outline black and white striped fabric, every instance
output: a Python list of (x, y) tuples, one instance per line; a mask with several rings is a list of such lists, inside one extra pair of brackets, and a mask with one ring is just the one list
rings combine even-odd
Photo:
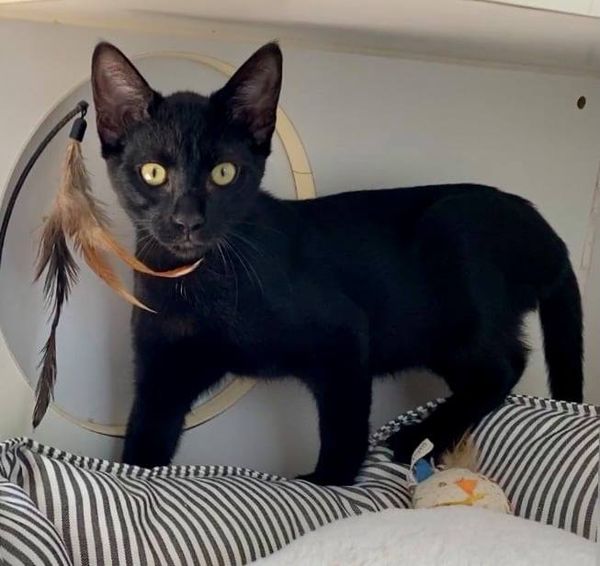
[[(21, 545), (1, 547), (0, 554), (9, 564), (50, 564), (147, 566), (190, 565), (231, 565), (244, 564), (271, 553), (305, 533), (338, 519), (362, 513), (409, 505), (405, 469), (389, 463), (386, 450), (374, 450), (358, 484), (352, 487), (322, 487), (241, 468), (208, 466), (173, 466), (149, 470), (76, 456), (24, 439), (5, 442), (0, 453), (0, 475), (4, 475), (12, 491), (29, 495), (33, 515), (29, 525), (16, 526)], [(62, 551), (49, 558), (50, 535), (43, 540), (37, 538), (34, 522), (40, 520), (39, 515), (47, 518), (62, 540)], [(36, 555), (37, 561), (27, 561), (15, 549), (25, 547), (30, 539), (27, 556)], [(13, 501), (5, 497), (1, 502), (9, 511)], [(0, 521), (0, 541), (4, 538), (4, 521)]]
[[(132, 565), (211, 565), (225, 566), (245, 564), (269, 554), (303, 534), (335, 520), (357, 514), (410, 505), (406, 467), (391, 462), (390, 453), (382, 444), (390, 433), (425, 417), (437, 404), (431, 403), (396, 419), (372, 435), (370, 455), (353, 487), (323, 487), (240, 468), (202, 466), (173, 466), (149, 470), (72, 455), (23, 438), (0, 444), (0, 562), (12, 565)], [(597, 538), (595, 507), (598, 484), (598, 432), (600, 420), (598, 408), (512, 395), (503, 407), (485, 420), (475, 433), (481, 453), (483, 471), (504, 486), (517, 514), (559, 526), (592, 539)]]
[(27, 494), (19, 487), (0, 476), (0, 564), (35, 565), (39, 564), (68, 565), (72, 564), (68, 551), (55, 527), (39, 510)]

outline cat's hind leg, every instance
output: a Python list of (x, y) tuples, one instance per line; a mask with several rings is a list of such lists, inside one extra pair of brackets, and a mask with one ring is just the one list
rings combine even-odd
[(519, 363), (514, 362), (514, 356), (505, 355), (501, 356), (496, 353), (484, 360), (470, 359), (444, 365), (436, 371), (448, 382), (453, 394), (443, 403), (436, 408), (432, 414), (420, 423), (403, 428), (389, 438), (388, 443), (393, 450), (395, 461), (409, 463), (414, 449), (427, 437), (434, 445), (434, 455), (439, 455), (458, 442), (465, 432), (478, 424), (484, 416), (500, 406), (518, 380), (524, 367), (519, 355)]

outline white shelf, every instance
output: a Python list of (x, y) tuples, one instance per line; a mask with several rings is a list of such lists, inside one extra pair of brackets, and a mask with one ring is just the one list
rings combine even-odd
[[(522, 65), (557, 71), (600, 75), (600, 19), (589, 16), (600, 15), (600, 0), (504, 0), (500, 2), (481, 0), (289, 0), (256, 0), (250, 4), (245, 0), (220, 0), (76, 0), (0, 0), (0, 17), (114, 29), (129, 29), (143, 32), (204, 37), (215, 37), (238, 41), (260, 41), (277, 37), (285, 43), (314, 48), (378, 53), (394, 56), (414, 56), (516, 66)], [(557, 12), (561, 8), (575, 13), (570, 14)]]

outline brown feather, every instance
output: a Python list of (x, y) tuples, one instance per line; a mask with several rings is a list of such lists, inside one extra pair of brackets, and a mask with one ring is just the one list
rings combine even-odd
[(36, 281), (40, 278), (43, 272), (47, 268), (46, 277), (44, 283), (44, 295), (47, 302), (52, 304), (51, 327), (49, 336), (42, 350), (42, 358), (40, 364), (40, 374), (36, 387), (36, 401), (33, 416), (33, 426), (37, 427), (43, 417), (52, 398), (57, 373), (56, 352), (56, 332), (63, 305), (67, 300), (73, 285), (77, 281), (78, 268), (71, 254), (62, 231), (55, 221), (50, 220), (45, 226), (41, 240), (36, 273)]
[(137, 271), (153, 276), (173, 278), (188, 274), (198, 266), (200, 261), (193, 264), (162, 272), (151, 269), (123, 247), (110, 233), (108, 218), (101, 203), (94, 198), (79, 142), (71, 140), (68, 146), (63, 167), (63, 175), (51, 214), (46, 218), (39, 246), (35, 280), (39, 279), (47, 269), (44, 285), (44, 295), (47, 302), (52, 305), (51, 326), (50, 333), (42, 351), (40, 373), (36, 387), (36, 401), (33, 416), (33, 426), (38, 427), (52, 399), (57, 373), (56, 346), (56, 333), (63, 306), (68, 299), (70, 291), (77, 278), (78, 268), (67, 244), (67, 239), (71, 239), (74, 249), (81, 253), (89, 267), (116, 293), (134, 306), (151, 312), (155, 312), (137, 299), (123, 284), (107, 260), (107, 254), (112, 254)]
[(447, 468), (458, 468), (467, 469), (477, 473), (479, 469), (478, 456), (476, 447), (472, 437), (468, 431), (454, 446), (443, 454), (441, 458), (442, 465)]
[(116, 292), (120, 296), (135, 306), (150, 312), (156, 312), (142, 303), (127, 290), (104, 256), (104, 253), (92, 245), (84, 242), (81, 245), (81, 252), (87, 264), (96, 274), (100, 278)]
[(95, 239), (100, 247), (114, 254), (132, 269), (145, 274), (167, 278), (177, 278), (188, 274), (195, 270), (201, 263), (202, 259), (192, 264), (164, 271), (155, 271), (147, 266), (122, 246), (106, 229), (100, 228)]
[(44, 416), (50, 403), (53, 398), (53, 392), (56, 380), (57, 371), (56, 354), (56, 333), (54, 325), (42, 351), (42, 360), (40, 364), (41, 371), (37, 381), (35, 393), (36, 397), (32, 420), (33, 427), (37, 428)]

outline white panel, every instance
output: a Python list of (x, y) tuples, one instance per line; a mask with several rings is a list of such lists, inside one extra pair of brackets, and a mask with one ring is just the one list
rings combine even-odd
[(586, 296), (584, 307), (586, 314), (587, 353), (586, 358), (585, 373), (586, 377), (585, 390), (585, 397), (595, 404), (600, 404), (600, 283), (600, 226), (596, 231), (596, 243), (593, 254), (589, 276), (586, 286), (589, 291)]
[[(326, 52), (293, 50), (285, 47), (285, 77), (282, 104), (301, 134), (314, 170), (319, 193), (325, 194), (347, 189), (460, 181), (492, 183), (532, 199), (566, 240), (576, 265), (581, 257), (600, 153), (600, 81), (596, 79)], [(100, 35), (132, 54), (161, 49), (191, 50), (240, 63), (257, 45), (106, 31), (100, 33), (83, 28), (0, 22), (0, 74), (3, 78), (0, 112), (0, 187), (4, 187), (24, 145), (47, 111), (75, 84), (88, 73), (90, 52)], [(308, 469), (314, 460), (316, 445), (315, 410), (304, 388), (292, 382), (260, 385), (230, 411), (186, 435), (177, 459), (182, 462), (224, 463), (246, 465), (286, 474)], [(26, 425), (30, 415), (31, 393), (2, 342), (0, 346), (0, 435), (32, 434)], [(82, 431), (50, 412), (35, 438), (89, 455), (118, 456), (121, 442)], [(414, 374), (401, 383), (387, 382), (376, 388), (374, 424), (403, 410), (444, 391), (430, 379)], [(521, 390), (545, 396), (545, 376), (538, 337), (533, 336), (533, 357)], [(25, 278), (12, 297), (15, 301), (38, 301), (37, 292)], [(596, 311), (588, 310), (587, 341), (590, 351), (599, 341)], [(589, 384), (600, 381), (600, 361), (591, 355), (587, 370)], [(591, 385), (588, 389), (589, 401), (600, 402), (600, 391)], [(27, 340), (21, 344), (35, 359), (37, 344)], [(587, 106), (580, 111), (575, 103), (580, 95), (587, 96)], [(599, 284), (590, 282), (588, 288), (591, 293)], [(99, 325), (92, 334), (106, 332)]]

